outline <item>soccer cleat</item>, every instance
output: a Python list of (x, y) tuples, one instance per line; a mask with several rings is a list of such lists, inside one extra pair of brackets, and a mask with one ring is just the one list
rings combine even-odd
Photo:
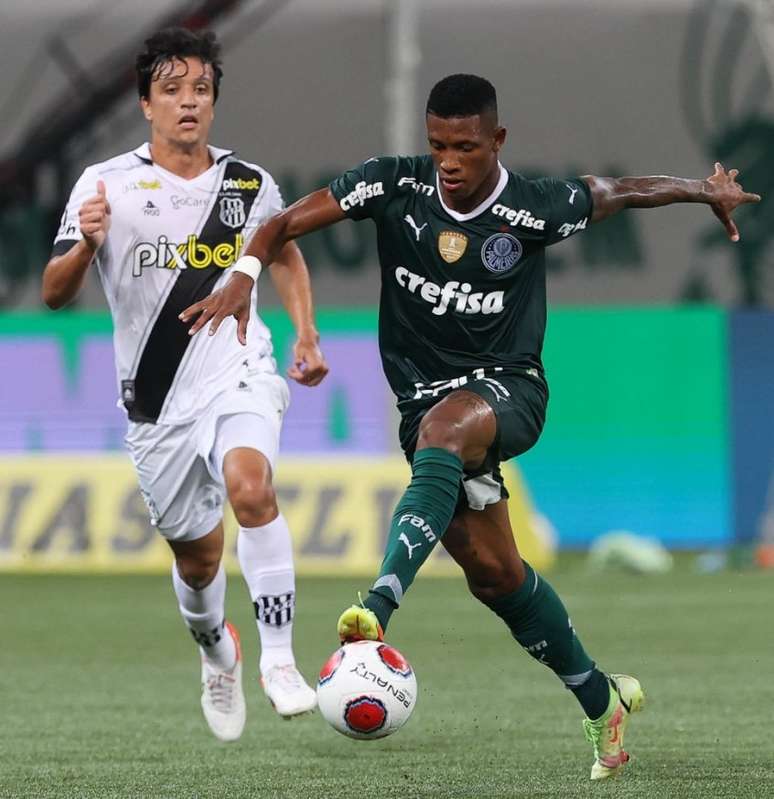
[(383, 641), (383, 632), (376, 616), (371, 610), (361, 606), (354, 605), (342, 612), (337, 624), (337, 630), (339, 638), (342, 643), (349, 643), (361, 640), (372, 640)]
[(638, 680), (630, 676), (619, 674), (608, 675), (610, 686), (610, 701), (607, 711), (598, 720), (584, 719), (583, 725), (586, 738), (593, 744), (595, 759), (591, 771), (591, 780), (600, 780), (616, 776), (621, 772), (624, 765), (629, 759), (629, 755), (624, 749), (624, 736), (629, 717), (633, 713), (643, 709), (645, 698), (643, 690)]
[(202, 688), (201, 705), (206, 720), (214, 735), (221, 741), (228, 742), (237, 740), (241, 735), (245, 725), (246, 709), (242, 685), (242, 658), (240, 641), (237, 629), (227, 622), (225, 628), (234, 640), (237, 656), (235, 665), (229, 670), (221, 670), (204, 657), (202, 659)]
[(269, 669), (265, 675), (261, 677), (261, 683), (267, 697), (277, 713), (285, 719), (289, 719), (295, 716), (314, 711), (317, 704), (316, 692), (307, 684), (293, 663), (282, 666), (275, 666)]

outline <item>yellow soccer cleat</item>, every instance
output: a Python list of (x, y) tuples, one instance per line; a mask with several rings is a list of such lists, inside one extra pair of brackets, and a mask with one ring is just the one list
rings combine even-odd
[(599, 780), (619, 776), (630, 755), (624, 750), (624, 735), (631, 714), (642, 710), (645, 700), (644, 692), (638, 680), (628, 675), (613, 674), (608, 677), (610, 684), (610, 702), (606, 713), (597, 720), (584, 719), (583, 724), (586, 737), (594, 746), (595, 759), (591, 771), (591, 780)]
[(354, 605), (342, 612), (337, 624), (337, 630), (339, 638), (342, 643), (349, 643), (361, 640), (370, 640), (383, 641), (383, 632), (376, 616), (371, 610), (361, 606)]

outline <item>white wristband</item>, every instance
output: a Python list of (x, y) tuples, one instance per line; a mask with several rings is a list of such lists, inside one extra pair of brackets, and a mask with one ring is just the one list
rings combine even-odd
[(246, 274), (256, 282), (262, 270), (262, 263), (257, 257), (246, 255), (242, 255), (233, 266), (232, 270)]

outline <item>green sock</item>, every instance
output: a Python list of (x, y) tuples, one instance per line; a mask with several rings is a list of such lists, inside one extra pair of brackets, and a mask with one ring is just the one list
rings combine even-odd
[(376, 614), (384, 630), (393, 611), (397, 608), (420, 568), (446, 530), (454, 514), (464, 467), (459, 457), (441, 448), (428, 448), (416, 452), (412, 464), (412, 479), (396, 508), (392, 520), (385, 553), (378, 577), (364, 604)]
[(534, 571), (525, 561), (526, 580), (517, 591), (486, 603), (506, 624), (517, 641), (532, 657), (550, 668), (575, 695), (589, 718), (598, 718), (607, 707), (609, 699), (609, 689), (607, 681), (586, 653), (576, 634), (562, 601), (548, 582)]

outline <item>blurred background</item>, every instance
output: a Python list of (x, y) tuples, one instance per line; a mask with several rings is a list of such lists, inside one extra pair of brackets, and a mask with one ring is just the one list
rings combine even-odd
[[(224, 43), (224, 74), (212, 142), (270, 170), (289, 202), (321, 186), (342, 170), (375, 154), (424, 152), (423, 111), (427, 92), (444, 74), (469, 71), (488, 77), (498, 90), (501, 121), (510, 130), (502, 159), (508, 167), (531, 176), (670, 174), (706, 178), (717, 160), (739, 169), (745, 189), (763, 194), (763, 202), (736, 215), (743, 240), (732, 246), (707, 208), (689, 205), (620, 215), (549, 251), (550, 318), (544, 358), (552, 395), (546, 429), (537, 447), (509, 468), (514, 520), (525, 553), (541, 566), (549, 566), (557, 550), (597, 550), (638, 570), (668, 568), (670, 549), (701, 552), (700, 569), (772, 564), (774, 547), (773, 428), (774, 253), (772, 249), (774, 4), (761, 0), (323, 0), (133, 0), (45, 0), (20, 4), (1, 0), (0, 199), (0, 570), (153, 570), (166, 568), (169, 556), (149, 525), (122, 442), (126, 421), (116, 405), (110, 318), (95, 274), (75, 306), (54, 314), (39, 304), (39, 281), (67, 195), (84, 166), (138, 146), (147, 136), (134, 85), (133, 58), (145, 37), (167, 23), (215, 29)], [(295, 536), (301, 574), (370, 573), (378, 561), (391, 510), (408, 475), (397, 447), (395, 411), (378, 359), (375, 324), (379, 284), (372, 227), (347, 222), (300, 241), (312, 272), (319, 324), (332, 374), (317, 390), (294, 387), (277, 478), (281, 499)], [(261, 287), (261, 312), (272, 329), (279, 364), (287, 364), (292, 329), (266, 280)], [(429, 570), (449, 571), (450, 565), (439, 552)]]

